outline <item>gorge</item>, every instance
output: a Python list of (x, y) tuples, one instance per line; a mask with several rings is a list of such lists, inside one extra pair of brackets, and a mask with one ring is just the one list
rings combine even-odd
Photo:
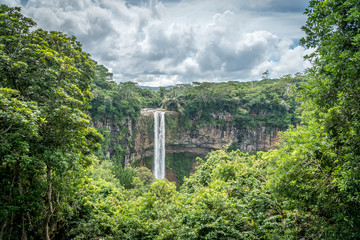
[[(278, 79), (267, 79), (254, 83), (231, 82), (225, 83), (196, 83), (185, 85), (174, 86), (168, 89), (163, 88), (156, 90), (141, 88), (132, 83), (122, 83), (118, 84), (101, 78), (95, 81), (96, 86), (93, 91), (94, 97), (90, 111), (92, 119), (92, 126), (98, 130), (105, 138), (102, 144), (102, 152), (97, 155), (102, 158), (109, 159), (116, 165), (137, 167), (143, 166), (153, 171), (157, 178), (164, 178), (181, 183), (184, 176), (188, 176), (195, 169), (197, 157), (203, 158), (211, 151), (223, 149), (234, 150), (238, 149), (244, 152), (252, 153), (273, 149), (280, 133), (290, 126), (299, 123), (299, 115), (296, 111), (298, 105), (295, 101), (294, 95), (298, 87), (306, 81), (305, 77), (297, 76)], [(160, 166), (158, 160), (166, 156), (165, 170), (161, 173), (154, 167), (155, 163)], [(108, 73), (100, 65), (99, 70), (106, 77)], [(160, 141), (160, 135), (166, 138)], [(165, 130), (160, 134), (159, 129)], [(162, 118), (162, 114), (167, 117)]]
[[(153, 171), (156, 178), (165, 178), (172, 180), (181, 184), (183, 176), (188, 176), (194, 170), (196, 157), (203, 157), (209, 152), (226, 148), (239, 149), (245, 152), (254, 152), (258, 150), (266, 151), (273, 148), (278, 140), (279, 132), (285, 129), (260, 126), (246, 129), (242, 129), (234, 126), (235, 119), (229, 112), (224, 112), (212, 115), (212, 122), (221, 121), (219, 124), (203, 123), (200, 127), (195, 128), (187, 128), (181, 118), (181, 115), (177, 112), (147, 108), (141, 109), (137, 123), (134, 123), (126, 118), (124, 122), (126, 126), (127, 134), (123, 141), (131, 138), (131, 144), (126, 144), (126, 154), (124, 157), (124, 166), (145, 166)], [(94, 122), (94, 126), (108, 129), (111, 137), (111, 143), (105, 154), (110, 157), (116, 155), (116, 145), (121, 144), (125, 145), (118, 140), (121, 135), (121, 129), (109, 119), (106, 123), (100, 122)], [(165, 165), (165, 155), (168, 160)]]

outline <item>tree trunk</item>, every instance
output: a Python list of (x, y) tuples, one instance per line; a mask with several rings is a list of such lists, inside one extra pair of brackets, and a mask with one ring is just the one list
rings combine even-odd
[(47, 192), (47, 204), (48, 210), (46, 213), (46, 217), (44, 226), (45, 234), (45, 238), (46, 240), (50, 240), (50, 237), (51, 231), (49, 231), (49, 226), (51, 217), (53, 213), (52, 198), (52, 188), (51, 171), (50, 164), (48, 163), (46, 164), (47, 168), (46, 172), (47, 174), (47, 183), (48, 187)]
[(25, 228), (25, 220), (24, 213), (22, 213), (21, 219), (22, 229), (21, 240), (27, 240), (27, 236)]
[(0, 240), (4, 239), (3, 238), (4, 233), (7, 223), (7, 219), (6, 219), (2, 227), (1, 226), (0, 236)]
[[(22, 212), (21, 215), (21, 240), (27, 240), (27, 237), (25, 227), (25, 221), (24, 212)], [(19, 177), (18, 188), (19, 186), (19, 196), (22, 196), (23, 194), (23, 190), (21, 182), (21, 177)]]

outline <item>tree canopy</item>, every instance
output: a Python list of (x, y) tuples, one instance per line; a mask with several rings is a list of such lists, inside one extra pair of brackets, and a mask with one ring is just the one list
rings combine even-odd
[(90, 86), (94, 73), (95, 63), (81, 48), (81, 44), (73, 37), (69, 37), (60, 32), (48, 32), (40, 29), (30, 30), (35, 26), (35, 22), (23, 16), (18, 8), (10, 8), (5, 5), (0, 5), (0, 91), (1, 99), (0, 110), (1, 180), (0, 219), (2, 227), (1, 236), (26, 239), (27, 236), (42, 235), (44, 239), (49, 239), (61, 226), (71, 214), (71, 199), (76, 190), (81, 170), (91, 163), (91, 154), (98, 146), (101, 136), (89, 125), (90, 117), (85, 113), (91, 98)]

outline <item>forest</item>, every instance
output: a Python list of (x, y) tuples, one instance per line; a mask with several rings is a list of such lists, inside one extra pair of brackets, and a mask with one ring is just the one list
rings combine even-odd
[[(306, 10), (307, 22), (302, 28), (306, 35), (300, 42), (304, 47), (315, 49), (307, 58), (314, 64), (306, 74), (286, 75), (279, 79), (268, 79), (264, 77), (261, 81), (216, 83), (204, 82), (153, 90), (139, 87), (133, 82), (115, 83), (109, 70), (91, 59), (78, 40), (63, 33), (35, 28), (35, 22), (21, 14), (21, 9), (0, 4), (0, 239), (360, 239), (360, 90), (360, 32), (360, 10), (356, 0), (310, 0)], [(203, 124), (222, 124), (221, 120), (213, 123), (212, 114), (227, 112), (234, 116), (234, 126), (246, 129), (254, 126), (279, 127), (285, 129), (276, 148), (267, 152), (259, 151), (248, 153), (242, 152), (234, 146), (211, 152), (205, 157), (197, 158), (197, 167), (189, 177), (185, 177), (180, 188), (168, 180), (155, 179), (150, 169), (140, 166), (124, 166), (125, 146), (132, 144), (132, 139), (126, 137), (127, 128), (123, 127), (112, 157), (104, 154), (111, 140), (108, 130), (92, 128), (92, 122), (111, 119), (121, 125), (126, 121), (138, 121), (141, 108), (161, 107), (178, 113), (185, 127), (192, 130)]]

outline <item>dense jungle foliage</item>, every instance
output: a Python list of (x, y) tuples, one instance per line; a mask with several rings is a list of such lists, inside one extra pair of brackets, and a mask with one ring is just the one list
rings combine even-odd
[[(292, 108), (295, 103), (282, 101), (289, 96), (281, 90), (267, 93), (266, 86), (276, 89), (280, 84), (289, 84), (284, 79), (273, 83), (269, 80), (245, 84), (237, 83), (217, 84), (203, 83), (155, 92), (126, 83), (118, 85), (101, 79), (111, 79), (111, 74), (103, 67), (98, 65), (82, 50), (80, 42), (59, 32), (48, 32), (40, 29), (31, 30), (35, 23), (21, 14), (19, 9), (0, 5), (0, 189), (0, 239), (359, 239), (360, 190), (360, 138), (360, 84), (359, 49), (360, 43), (359, 8), (357, 0), (310, 0), (306, 13), (309, 19), (303, 29), (307, 35), (301, 42), (305, 47), (314, 47), (314, 53), (308, 57), (315, 63), (308, 81), (295, 95), (301, 104), (301, 124), (283, 133), (278, 149), (253, 155), (230, 149), (210, 153), (205, 159), (198, 159), (198, 167), (193, 175), (186, 179), (178, 192), (175, 184), (164, 180), (156, 180), (148, 169), (141, 167), (125, 169), (96, 152), (104, 139), (90, 124), (89, 110), (94, 119), (115, 116), (121, 122), (128, 117), (135, 121), (141, 108), (147, 106), (162, 106), (181, 112), (184, 119), (201, 118), (200, 122), (210, 121), (208, 115), (211, 105), (223, 101), (221, 111), (230, 111), (243, 124), (241, 117), (247, 110), (255, 123), (273, 124), (264, 111), (269, 108), (282, 112), (287, 104)], [(285, 124), (293, 123), (292, 113), (285, 112)], [(254, 94), (244, 98), (243, 91), (246, 86)], [(237, 101), (236, 109), (230, 108), (232, 101)], [(283, 121), (274, 116), (273, 121)], [(230, 91), (219, 91), (222, 87)]]
[(177, 85), (169, 89), (162, 88), (158, 91), (153, 91), (149, 89), (139, 87), (134, 83), (128, 82), (117, 84), (112, 81), (112, 76), (104, 66), (97, 66), (97, 73), (93, 86), (93, 98), (91, 105), (90, 113), (94, 121), (110, 119), (116, 122), (121, 123), (123, 119), (128, 117), (136, 122), (141, 108), (163, 108), (181, 113), (184, 124), (190, 124), (189, 121), (196, 120), (191, 123), (195, 126), (204, 123), (211, 123), (215, 114), (227, 112), (234, 116), (235, 119), (234, 124), (240, 128), (245, 128), (258, 126), (262, 126), (284, 128), (299, 122), (298, 114), (295, 111), (299, 104), (295, 100), (295, 96), (298, 89), (301, 85), (307, 82), (307, 77), (299, 74), (294, 77), (288, 75), (278, 79), (262, 79), (261, 81), (247, 82), (236, 82), (214, 83), (209, 82)]
[(253, 127), (263, 126), (284, 129), (299, 122), (298, 116), (295, 111), (298, 105), (295, 101), (294, 95), (298, 88), (308, 80), (305, 76), (298, 75), (294, 77), (285, 76), (280, 79), (262, 79), (261, 81), (249, 82), (203, 83), (194, 83), (191, 85), (179, 85), (172, 89), (165, 91), (165, 98), (161, 101), (161, 106), (169, 110), (178, 111), (182, 113), (182, 121), (187, 124), (192, 128), (205, 123), (216, 124), (220, 122), (213, 122), (215, 114), (228, 113), (234, 117), (234, 125), (239, 129), (245, 129)]
[[(122, 171), (122, 175), (117, 174), (125, 186), (131, 186), (130, 182), (134, 174), (127, 173), (129, 169), (122, 169), (125, 157), (132, 153), (133, 137), (137, 131), (153, 131), (153, 118), (142, 120), (140, 130), (134, 127), (138, 121), (141, 108), (164, 108), (171, 111), (177, 111), (179, 115), (168, 114), (166, 118), (166, 131), (171, 132), (182, 131), (196, 136), (198, 130), (209, 125), (221, 128), (225, 127), (226, 121), (225, 117), (231, 117), (230, 121), (239, 132), (237, 141), (242, 142), (242, 133), (264, 127), (269, 131), (273, 129), (284, 130), (289, 126), (300, 123), (299, 114), (299, 103), (295, 101), (296, 94), (301, 85), (307, 82), (307, 77), (299, 74), (293, 77), (288, 75), (278, 79), (264, 79), (254, 82), (196, 83), (176, 86), (167, 89), (161, 88), (157, 91), (139, 87), (134, 83), (129, 82), (117, 84), (112, 80), (112, 74), (103, 66), (97, 66), (95, 78), (92, 87), (93, 98), (91, 104), (90, 114), (98, 130), (104, 137), (102, 144), (102, 151), (98, 151), (96, 155), (102, 160), (110, 158), (116, 168), (115, 172)], [(182, 153), (178, 156), (167, 154), (166, 166), (169, 174), (178, 186), (182, 184), (184, 175), (188, 177), (192, 169), (196, 156)], [(152, 157), (146, 157), (131, 165), (139, 166), (140, 162), (145, 166), (152, 170)], [(231, 148), (236, 151), (238, 142), (233, 142)]]
[[(102, 147), (104, 153), (111, 152), (110, 157), (120, 165), (128, 151), (115, 145), (132, 145), (132, 140), (128, 133), (127, 122), (131, 120), (133, 127), (138, 120), (141, 108), (163, 108), (181, 113), (178, 121), (173, 121), (174, 125), (180, 123), (181, 126), (172, 126), (169, 119), (167, 119), (167, 129), (175, 129), (179, 128), (196, 132), (202, 125), (224, 126), (225, 119), (217, 117), (226, 114), (232, 118), (232, 123), (238, 130), (249, 129), (255, 129), (259, 127), (273, 128), (284, 130), (290, 125), (300, 124), (300, 117), (299, 103), (295, 101), (299, 87), (308, 81), (308, 77), (299, 74), (293, 77), (288, 75), (278, 79), (264, 79), (254, 82), (197, 83), (177, 85), (169, 89), (161, 88), (157, 91), (139, 87), (134, 83), (129, 82), (117, 84), (112, 81), (112, 76), (104, 66), (96, 66), (97, 73), (92, 87), (93, 97), (90, 111), (93, 121), (99, 121), (104, 126), (97, 129), (105, 138)], [(114, 136), (104, 124), (112, 126), (122, 126), (120, 129), (121, 133)]]

